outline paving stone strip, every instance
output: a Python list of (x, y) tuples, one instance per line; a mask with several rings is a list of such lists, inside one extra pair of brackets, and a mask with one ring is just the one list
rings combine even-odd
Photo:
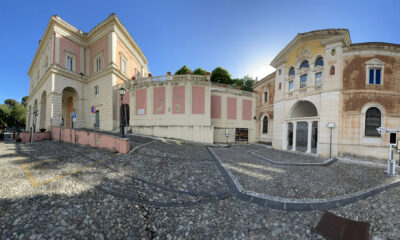
[(223, 172), (222, 174), (228, 183), (228, 185), (236, 197), (242, 200), (254, 203), (263, 206), (271, 208), (289, 211), (301, 211), (324, 210), (332, 209), (347, 205), (367, 198), (390, 188), (400, 186), (400, 179), (397, 178), (388, 183), (350, 194), (324, 199), (299, 199), (275, 197), (267, 194), (263, 194), (252, 191), (245, 190), (231, 171), (224, 166), (221, 160), (215, 152), (209, 146), (207, 148), (216, 161), (219, 170)]
[(291, 166), (328, 166), (334, 163), (339, 159), (335, 158), (331, 158), (321, 163), (308, 163), (300, 162), (296, 163), (290, 162), (281, 162), (275, 161), (271, 159), (264, 156), (259, 155), (261, 154), (256, 153), (262, 149), (258, 149), (256, 150), (251, 152), (250, 154), (258, 158), (266, 161), (272, 164), (278, 165)]
[(160, 141), (161, 140), (157, 139), (155, 140), (141, 144), (137, 146), (136, 146), (129, 151), (128, 154), (132, 154), (134, 152), (138, 149), (147, 145)]

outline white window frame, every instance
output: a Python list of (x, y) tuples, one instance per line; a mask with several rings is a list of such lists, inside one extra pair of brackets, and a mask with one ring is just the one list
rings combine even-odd
[[(93, 59), (93, 72), (97, 72), (102, 70), (103, 68), (103, 53), (100, 53), (96, 55)], [(100, 65), (98, 67), (98, 61), (100, 61)]]
[(95, 96), (99, 95), (99, 86), (97, 83), (94, 87), (94, 96)]
[(120, 54), (121, 60), (120, 64), (121, 66), (121, 72), (125, 74), (127, 74), (126, 69), (127, 71), (127, 60), (123, 54), (122, 53)]
[[(380, 60), (375, 58), (370, 60), (366, 62), (365, 61), (366, 69), (366, 84), (369, 85), (382, 86), (384, 81), (384, 62), (383, 62)], [(369, 82), (369, 71), (372, 69), (380, 69), (381, 71), (380, 85), (375, 83), (371, 84)], [(374, 80), (376, 80), (375, 78)]]
[(381, 125), (385, 127), (386, 123), (385, 120), (386, 112), (384, 107), (378, 103), (374, 102), (371, 102), (364, 105), (361, 111), (360, 118), (360, 130), (359, 134), (361, 141), (362, 144), (370, 145), (372, 146), (381, 145), (383, 141), (383, 134), (379, 137), (367, 136), (365, 134), (365, 127), (366, 113), (369, 108), (374, 107), (378, 108), (380, 110), (381, 114)]
[[(318, 85), (322, 84), (323, 80), (323, 72), (321, 71), (317, 72), (316, 72), (314, 76), (315, 84), (316, 85)], [(320, 81), (317, 81), (317, 77), (316, 79), (317, 74), (321, 74), (321, 76)]]
[[(70, 71), (75, 72), (76, 67), (75, 66), (76, 62), (76, 58), (74, 54), (70, 52), (66, 51), (65, 52), (65, 68)], [(71, 60), (71, 68), (69, 68), (69, 63), (68, 59), (71, 58), (72, 62)]]
[[(288, 83), (288, 90), (289, 92), (293, 92), (294, 90), (294, 80), (290, 80)], [(290, 88), (290, 83), (292, 83), (292, 88)]]
[[(308, 82), (308, 75), (307, 73), (305, 74), (300, 75), (299, 80), (299, 87), (300, 89), (304, 89), (307, 88)], [(306, 77), (306, 79), (305, 84), (302, 85), (301, 77), (305, 75)]]
[[(262, 95), (263, 100), (263, 104), (268, 103), (269, 94), (269, 90), (265, 90), (264, 92), (263, 90), (263, 97)], [(267, 93), (267, 99), (265, 99), (265, 93)]]
[(140, 79), (141, 77), (141, 73), (136, 69), (135, 68), (136, 74), (136, 79)]

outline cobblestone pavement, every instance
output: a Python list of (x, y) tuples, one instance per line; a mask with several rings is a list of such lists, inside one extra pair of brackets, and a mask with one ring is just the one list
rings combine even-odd
[[(310, 228), (316, 224), (323, 211), (310, 211), (302, 212), (275, 210), (236, 198), (205, 146), (175, 142), (159, 141), (143, 138), (141, 144), (148, 143), (130, 154), (126, 155), (117, 154), (102, 150), (49, 141), (31, 144), (0, 143), (0, 239), (322, 239), (310, 232)], [(400, 210), (400, 188), (392, 188), (363, 200), (331, 211), (342, 216), (370, 222), (373, 239), (400, 239), (399, 225), (400, 219), (397, 214)], [(249, 158), (248, 163), (266, 166), (265, 162), (258, 162), (246, 153), (258, 148), (250, 146), (227, 149), (216, 149), (217, 153), (234, 159)], [(248, 165), (237, 165), (253, 171), (258, 170)], [(366, 170), (366, 175), (375, 170)], [(283, 190), (280, 184), (274, 187)], [(276, 168), (286, 170), (287, 166)], [(305, 180), (296, 179), (300, 181), (310, 180), (305, 176)], [(344, 184), (343, 180), (336, 184)], [(309, 191), (316, 185), (311, 185)], [(365, 181), (366, 176), (360, 182)]]
[(294, 153), (286, 151), (277, 150), (267, 147), (261, 147), (256, 149), (256, 153), (259, 155), (266, 157), (272, 160), (273, 161), (285, 163), (321, 163), (328, 159), (326, 159), (326, 158), (314, 156), (310, 155), (311, 154)]

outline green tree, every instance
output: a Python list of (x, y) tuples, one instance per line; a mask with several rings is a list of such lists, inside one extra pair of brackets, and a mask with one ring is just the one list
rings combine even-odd
[(25, 128), (26, 122), (26, 114), (27, 110), (26, 107), (21, 104), (17, 104), (12, 110), (11, 112), (11, 116), (12, 116), (10, 120), (14, 121), (13, 122), (11, 125), (15, 128), (19, 129), (21, 128)]
[(184, 66), (180, 68), (180, 69), (175, 72), (175, 75), (184, 75), (191, 72), (190, 68), (188, 68), (185, 64)]
[(26, 107), (27, 105), (27, 100), (29, 96), (24, 96), (21, 101), (21, 104)]
[(9, 108), (13, 108), (18, 104), (19, 104), (16, 100), (12, 99), (7, 99), (4, 101), (4, 105), (5, 104), (9, 106)]
[(4, 104), (0, 104), (0, 123), (9, 128), (17, 128), (17, 129), (25, 127), (26, 123), (26, 113), (27, 109), (24, 105), (17, 102), (16, 100), (12, 99), (5, 99)]
[(243, 87), (243, 79), (235, 78), (237, 79), (233, 79), (232, 82), (232, 83), (235, 87), (239, 87), (241, 90)]
[(0, 124), (4, 125), (4, 126), (8, 127), (9, 119), (11, 115), (11, 110), (8, 105), (4, 104), (0, 104)]
[(206, 75), (206, 71), (199, 67), (200, 68), (195, 69), (192, 73), (194, 75)]
[(249, 76), (247, 76), (247, 75), (243, 77), (243, 85), (242, 89), (243, 91), (247, 91), (251, 92), (253, 91), (253, 87), (255, 83), (255, 80)]
[(228, 84), (232, 84), (234, 82), (232, 82), (230, 73), (225, 69), (221, 67), (218, 67), (214, 69), (211, 74), (211, 82), (218, 83)]

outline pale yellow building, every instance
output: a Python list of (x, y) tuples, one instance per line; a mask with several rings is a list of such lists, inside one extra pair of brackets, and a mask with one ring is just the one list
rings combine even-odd
[[(387, 43), (366, 43), (352, 44), (348, 29), (326, 29), (298, 34), (274, 59), (271, 64), (277, 71), (258, 82), (254, 90), (258, 96), (257, 115), (260, 120), (257, 125), (258, 141), (270, 142), (274, 148), (287, 150), (300, 151), (325, 156), (343, 156), (354, 155), (352, 156), (384, 159), (388, 157), (389, 134), (380, 135), (375, 128), (381, 126), (394, 129), (400, 127), (400, 67), (400, 45)], [(264, 121), (268, 115), (268, 133), (265, 133)], [(264, 94), (270, 94), (266, 101)]]

